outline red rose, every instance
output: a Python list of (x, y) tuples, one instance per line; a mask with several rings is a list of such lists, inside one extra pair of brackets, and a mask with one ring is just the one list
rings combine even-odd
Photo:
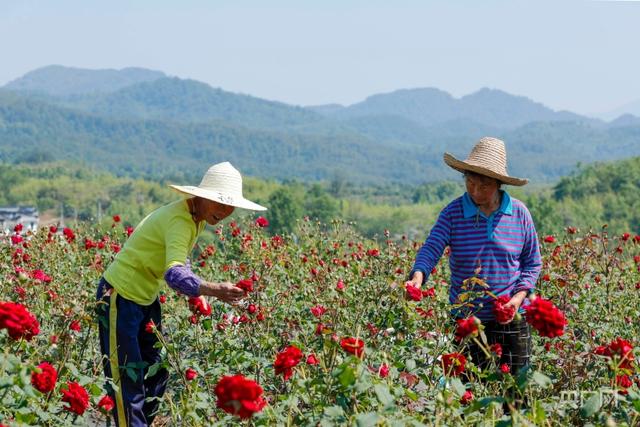
[(191, 312), (196, 315), (200, 315), (207, 316), (211, 315), (212, 311), (210, 304), (203, 298), (199, 297), (190, 297), (188, 301)]
[(69, 243), (72, 243), (75, 239), (75, 234), (72, 229), (68, 228), (64, 228), (63, 230), (63, 234), (66, 239)]
[(291, 345), (281, 352), (277, 354), (274, 364), (275, 374), (283, 374), (284, 380), (288, 380), (292, 376), (293, 372), (292, 368), (298, 365), (303, 356), (303, 354), (300, 349), (295, 346)]
[(380, 253), (379, 250), (374, 248), (375, 249), (371, 249), (367, 250), (367, 255), (373, 257), (378, 257)]
[(57, 226), (52, 225), (52, 226), (49, 227), (49, 232), (53, 234), (57, 233), (58, 229)]
[(633, 383), (628, 375), (617, 375), (616, 378), (616, 384), (620, 387), (625, 389), (630, 387), (634, 384)]
[(462, 405), (466, 405), (472, 402), (474, 398), (473, 394), (470, 390), (466, 390), (462, 397), (461, 396), (460, 402)]
[(126, 232), (128, 237), (130, 237), (133, 232), (134, 232), (134, 228), (130, 226), (127, 226), (125, 229)]
[(306, 362), (309, 365), (316, 365), (320, 363), (315, 355), (316, 354), (311, 354), (307, 357)]
[(64, 409), (79, 415), (82, 415), (89, 406), (89, 396), (85, 388), (80, 385), (76, 382), (67, 382), (67, 386), (66, 389), (61, 390), (63, 396), (61, 400), (69, 404), (69, 406), (65, 406)]
[(257, 218), (255, 222), (258, 227), (264, 228), (269, 226), (269, 221), (265, 218), (261, 216)]
[(262, 396), (263, 390), (255, 381), (248, 379), (241, 375), (236, 375), (232, 376), (223, 376), (215, 386), (215, 392), (217, 399), (217, 407), (228, 413), (235, 415), (243, 419), (248, 419), (255, 413), (260, 412), (267, 403)]
[(445, 375), (457, 376), (463, 372), (465, 368), (467, 360), (463, 354), (459, 353), (450, 353), (442, 356), (442, 360), (443, 368)]
[(104, 395), (99, 401), (97, 405), (100, 410), (105, 413), (108, 413), (112, 411), (115, 406), (113, 399), (108, 395)]
[(114, 215), (112, 218), (115, 223), (117, 223), (121, 221), (121, 219), (119, 215)]
[(378, 370), (378, 373), (381, 378), (385, 378), (389, 375), (390, 369), (388, 365), (386, 364), (382, 364)]
[(197, 373), (194, 369), (190, 368), (187, 368), (185, 372), (185, 378), (189, 381), (191, 381), (196, 378), (198, 374)]
[(18, 235), (14, 235), (12, 236), (11, 237), (11, 241), (13, 245), (17, 245), (23, 242), (23, 240), (22, 236)]
[(322, 316), (327, 310), (324, 306), (320, 305), (316, 305), (316, 306), (310, 308), (310, 310), (314, 316), (318, 318)]
[(14, 230), (15, 233), (20, 233), (23, 229), (23, 224), (18, 223), (18, 224), (15, 225)]
[(340, 345), (343, 350), (358, 357), (362, 356), (364, 352), (364, 343), (362, 340), (351, 337), (347, 337), (349, 338), (344, 338), (340, 341)]
[(505, 374), (511, 373), (510, 372), (510, 366), (506, 363), (504, 363), (500, 365), (500, 371)]
[(408, 299), (418, 302), (421, 301), (423, 296), (421, 291), (419, 287), (412, 284), (414, 283), (408, 281), (405, 285), (406, 294)]
[(32, 386), (42, 393), (48, 393), (52, 391), (55, 387), (56, 382), (57, 378), (57, 372), (53, 366), (47, 362), (41, 362), (37, 367), (37, 369), (32, 372), (31, 377), (31, 382)]
[(43, 270), (38, 269), (31, 272), (31, 277), (36, 280), (46, 283), (50, 283), (52, 280), (52, 278), (42, 271)]
[(81, 331), (81, 325), (79, 321), (77, 320), (73, 320), (70, 325), (69, 328), (69, 329), (74, 331), (79, 332)]
[(509, 321), (514, 317), (516, 309), (514, 306), (504, 306), (510, 301), (510, 297), (507, 295), (501, 295), (494, 303), (494, 307), (493, 311), (497, 321), (500, 323), (505, 323)]
[(159, 296), (159, 302), (162, 304), (166, 303), (167, 298), (166, 295), (163, 294)]
[(245, 295), (248, 293), (253, 291), (253, 280), (249, 279), (244, 279), (237, 282), (235, 286), (245, 291)]
[(148, 321), (145, 326), (145, 331), (148, 333), (153, 333), (155, 328), (155, 324), (153, 320)]
[(541, 336), (552, 338), (563, 335), (567, 322), (563, 312), (556, 307), (552, 302), (541, 297), (537, 297), (534, 301), (529, 304), (526, 309), (525, 316), (527, 322), (536, 329)]
[(341, 291), (343, 291), (345, 287), (344, 282), (343, 283), (342, 279), (339, 279), (336, 285), (336, 290)]
[(40, 332), (39, 327), (39, 323), (33, 314), (28, 311), (25, 306), (17, 303), (9, 302), (0, 302), (0, 329), (7, 329), (9, 336), (16, 341), (22, 338), (29, 341)]
[(547, 243), (555, 243), (556, 239), (555, 237), (551, 235), (548, 235), (544, 237), (544, 242)]
[(456, 341), (460, 341), (469, 336), (474, 337), (478, 335), (478, 325), (480, 324), (480, 320), (473, 316), (466, 319), (457, 319), (457, 328), (455, 333)]
[(630, 371), (633, 369), (634, 356), (633, 355), (633, 345), (628, 341), (619, 337), (606, 346), (598, 346), (594, 351), (595, 354), (604, 356), (610, 358), (615, 358), (617, 362), (618, 368)]
[(492, 353), (493, 353), (499, 358), (501, 357), (503, 352), (502, 347), (500, 343), (495, 343), (491, 345), (490, 346), (489, 348)]

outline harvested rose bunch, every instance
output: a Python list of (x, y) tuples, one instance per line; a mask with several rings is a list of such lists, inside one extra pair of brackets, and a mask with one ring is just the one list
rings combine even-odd
[(212, 311), (210, 304), (206, 300), (205, 298), (201, 297), (190, 297), (188, 301), (189, 303), (189, 307), (192, 312), (197, 315), (207, 316), (211, 315)]
[(507, 295), (501, 295), (494, 303), (494, 314), (498, 323), (506, 323), (510, 321), (514, 316), (517, 309), (513, 306), (507, 306), (506, 304), (510, 301), (510, 297)]
[(563, 312), (556, 307), (552, 302), (540, 297), (536, 297), (526, 309), (525, 317), (528, 323), (536, 329), (541, 336), (552, 338), (563, 335), (565, 326), (567, 325), (567, 321)]

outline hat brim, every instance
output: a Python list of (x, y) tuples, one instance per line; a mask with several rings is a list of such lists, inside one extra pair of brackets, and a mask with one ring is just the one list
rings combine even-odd
[(520, 186), (524, 186), (529, 182), (528, 179), (524, 178), (511, 177), (507, 175), (502, 175), (484, 167), (456, 159), (453, 155), (446, 153), (444, 155), (444, 162), (452, 168), (460, 172), (470, 171), (482, 175), (494, 178), (507, 185)]
[(181, 193), (199, 197), (214, 201), (223, 204), (249, 210), (258, 211), (266, 211), (267, 208), (241, 197), (233, 196), (219, 192), (202, 189), (198, 187), (190, 186), (169, 185), (169, 187)]

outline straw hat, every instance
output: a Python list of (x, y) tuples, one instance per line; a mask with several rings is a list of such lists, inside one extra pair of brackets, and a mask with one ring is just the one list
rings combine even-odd
[(461, 172), (470, 171), (482, 175), (497, 179), (503, 183), (516, 186), (522, 186), (528, 183), (528, 179), (508, 176), (505, 144), (502, 140), (491, 137), (483, 137), (475, 144), (466, 160), (462, 161), (457, 159), (449, 153), (444, 153), (444, 160), (447, 165)]
[(224, 162), (213, 165), (209, 168), (203, 177), (199, 187), (189, 186), (168, 185), (172, 188), (180, 192), (218, 202), (223, 204), (245, 209), (265, 212), (266, 208), (248, 200), (243, 197), (242, 186), (242, 178), (240, 172), (236, 169), (228, 162)]

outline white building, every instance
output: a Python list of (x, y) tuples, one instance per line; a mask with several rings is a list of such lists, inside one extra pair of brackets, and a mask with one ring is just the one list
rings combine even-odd
[(30, 231), (36, 231), (38, 227), (39, 215), (37, 208), (25, 206), (8, 206), (4, 207), (0, 207), (0, 230), (8, 231), (8, 232), (12, 231), (17, 224), (23, 224), (23, 232)]

